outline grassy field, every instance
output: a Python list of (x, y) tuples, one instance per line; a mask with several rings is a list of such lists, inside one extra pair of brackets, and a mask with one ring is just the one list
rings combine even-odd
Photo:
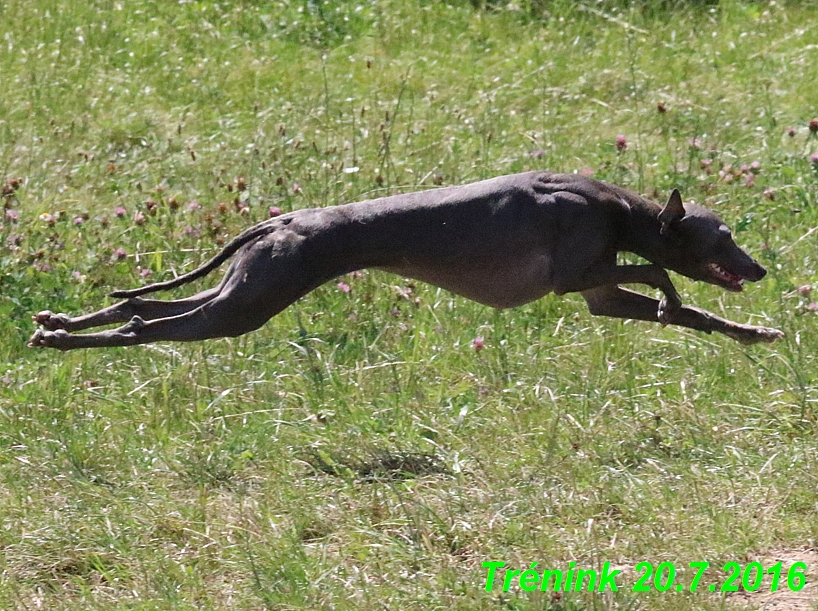
[[(0, 5), (0, 182), (4, 180), (5, 215), (0, 225), (0, 609), (346, 609), (475, 610), (721, 609), (764, 601), (752, 595), (631, 591), (637, 562), (672, 562), (686, 583), (691, 560), (713, 563), (705, 583), (723, 582), (722, 564), (807, 553), (818, 538), (818, 305), (818, 203), (818, 135), (808, 128), (818, 109), (818, 8), (806, 2), (682, 4), (665, 10), (599, 1), (445, 6), (431, 0), (223, 2), (4, 0)], [(685, 300), (735, 320), (778, 327), (788, 335), (778, 343), (745, 348), (729, 339), (643, 323), (592, 318), (579, 296), (546, 299), (500, 313), (419, 283), (376, 272), (359, 273), (322, 287), (254, 333), (237, 339), (67, 353), (26, 349), (31, 314), (43, 309), (80, 314), (107, 304), (106, 291), (171, 277), (204, 261), (226, 240), (276, 207), (285, 211), (485, 178), (529, 168), (588, 173), (663, 200), (673, 187), (722, 214), (741, 244), (769, 269), (768, 277), (737, 295), (673, 276)], [(607, 561), (623, 569), (619, 593), (485, 592), (486, 561), (505, 561), (510, 568), (597, 568)]]

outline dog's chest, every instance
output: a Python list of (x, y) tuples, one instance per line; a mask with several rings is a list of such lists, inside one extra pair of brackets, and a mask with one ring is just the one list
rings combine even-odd
[(519, 257), (497, 258), (482, 258), (468, 261), (464, 260), (442, 264), (438, 261), (433, 265), (416, 261), (380, 268), (387, 271), (426, 282), (486, 305), (501, 309), (519, 306), (537, 299), (551, 292), (552, 258), (543, 252)]

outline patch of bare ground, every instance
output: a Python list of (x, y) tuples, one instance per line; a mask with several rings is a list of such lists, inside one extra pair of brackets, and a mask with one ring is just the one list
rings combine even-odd
[[(759, 561), (766, 570), (777, 563), (782, 562), (781, 576), (777, 591), (770, 592), (770, 577), (766, 575), (761, 588), (754, 592), (743, 590), (730, 595), (729, 600), (744, 608), (762, 611), (814, 611), (818, 602), (818, 552), (810, 549), (799, 549), (795, 550), (773, 550), (751, 557), (750, 561)], [(786, 576), (789, 568), (799, 561), (805, 564), (806, 585), (798, 591), (793, 591), (788, 585)]]

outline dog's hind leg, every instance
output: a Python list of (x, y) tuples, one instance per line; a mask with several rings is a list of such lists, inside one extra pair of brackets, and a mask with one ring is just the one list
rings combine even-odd
[(48, 347), (66, 350), (81, 348), (127, 346), (162, 341), (177, 341), (184, 342), (241, 335), (259, 328), (270, 318), (285, 308), (301, 296), (302, 292), (292, 293), (284, 300), (281, 295), (268, 304), (246, 299), (251, 292), (234, 289), (225, 290), (196, 308), (179, 315), (148, 320), (135, 316), (126, 324), (119, 328), (86, 334), (71, 334), (62, 329), (51, 331), (37, 330), (28, 344), (33, 347)]
[[(283, 245), (261, 245), (247, 250), (213, 296), (203, 292), (190, 300), (201, 297), (203, 302), (181, 314), (147, 320), (134, 315), (127, 324), (115, 329), (86, 334), (71, 334), (65, 329), (47, 330), (39, 329), (31, 338), (30, 345), (34, 347), (49, 347), (65, 350), (81, 348), (124, 346), (163, 341), (195, 341), (213, 338), (238, 336), (256, 329), (302, 296), (335, 275), (317, 265), (304, 263), (296, 250)], [(172, 307), (182, 307), (183, 299), (178, 302), (164, 302)], [(142, 300), (149, 308), (156, 307), (148, 301)], [(122, 308), (116, 312), (118, 317), (126, 310)], [(192, 300), (185, 305), (195, 305)]]
[(32, 320), (49, 331), (63, 330), (72, 332), (104, 325), (129, 322), (134, 316), (146, 320), (151, 320), (182, 315), (199, 307), (217, 296), (239, 266), (243, 253), (240, 252), (232, 262), (218, 286), (201, 292), (190, 297), (171, 301), (133, 297), (93, 313), (72, 317), (64, 313), (55, 314), (48, 310), (42, 311), (32, 316)]
[(55, 314), (47, 310), (32, 316), (32, 320), (49, 331), (64, 330), (68, 332), (72, 332), (94, 327), (110, 324), (127, 322), (136, 316), (146, 320), (176, 316), (190, 311), (202, 305), (219, 294), (220, 287), (216, 287), (187, 298), (169, 301), (150, 299), (145, 299), (137, 297), (125, 300), (96, 312), (75, 317), (71, 317), (63, 313)]

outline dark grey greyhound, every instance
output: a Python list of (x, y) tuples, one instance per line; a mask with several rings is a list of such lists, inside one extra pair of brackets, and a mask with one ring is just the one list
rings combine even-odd
[[(459, 186), (393, 196), (321, 209), (303, 209), (271, 219), (243, 231), (206, 264), (173, 280), (110, 294), (126, 300), (94, 313), (74, 318), (44, 310), (32, 318), (42, 326), (32, 335), (29, 345), (62, 349), (135, 345), (159, 341), (193, 341), (244, 334), (256, 329), (304, 295), (335, 277), (361, 268), (377, 268), (430, 283), (494, 308), (510, 308), (530, 302), (550, 293), (581, 292), (592, 314), (678, 325), (709, 333), (716, 331), (746, 344), (772, 341), (784, 335), (775, 329), (732, 322), (700, 309), (684, 306), (665, 269), (733, 291), (741, 291), (743, 280), (759, 281), (767, 271), (734, 243), (728, 228), (715, 213), (695, 204), (684, 205), (677, 189), (663, 208), (625, 189), (580, 176), (530, 171)], [(219, 286), (175, 302), (143, 299), (139, 295), (176, 287), (206, 275), (235, 254), (235, 258)], [(659, 301), (618, 286), (643, 283), (664, 293)], [(616, 265), (619, 251), (633, 252), (651, 262), (646, 265)], [(86, 334), (70, 333), (99, 325), (126, 322), (119, 328)]]

